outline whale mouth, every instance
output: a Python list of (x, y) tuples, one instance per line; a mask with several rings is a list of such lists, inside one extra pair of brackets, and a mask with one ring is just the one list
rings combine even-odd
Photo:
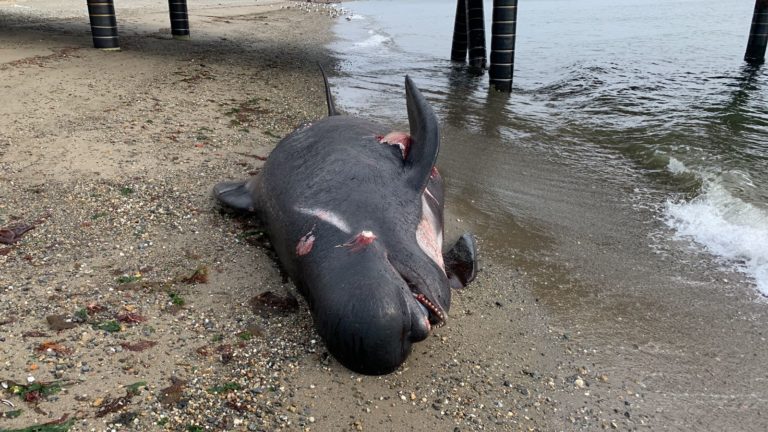
[(395, 271), (399, 274), (400, 278), (406, 283), (413, 297), (419, 304), (426, 313), (430, 327), (442, 327), (446, 322), (447, 318), (446, 314), (441, 306), (428, 298), (419, 288), (418, 284), (415, 283), (401, 271), (397, 270), (390, 260), (390, 264)]
[(413, 296), (419, 303), (425, 307), (428, 313), (428, 317), (430, 324), (434, 327), (441, 327), (445, 324), (446, 320), (445, 315), (440, 308), (433, 303), (423, 294), (419, 294), (412, 292)]

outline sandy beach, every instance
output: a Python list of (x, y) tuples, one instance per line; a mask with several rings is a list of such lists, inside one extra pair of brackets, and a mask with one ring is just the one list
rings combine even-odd
[[(638, 261), (636, 274), (625, 273), (626, 257), (612, 252), (629, 246), (616, 243), (578, 243), (584, 255), (600, 261), (564, 263), (551, 260), (571, 246), (552, 245), (547, 252), (531, 252), (547, 240), (519, 235), (507, 251), (494, 244), (494, 232), (478, 233), (483, 261), (477, 281), (455, 294), (448, 324), (418, 345), (402, 369), (385, 377), (354, 375), (331, 358), (315, 332), (307, 308), (277, 268), (259, 231), (249, 219), (220, 210), (210, 195), (214, 183), (254, 175), (279, 139), (298, 125), (326, 114), (319, 62), (333, 75), (335, 60), (327, 48), (337, 13), (323, 5), (277, 1), (196, 2), (190, 5), (192, 41), (172, 40), (165, 2), (118, 2), (121, 52), (93, 50), (84, 2), (0, 1), (0, 227), (17, 231), (19, 240), (0, 248), (0, 432), (53, 423), (70, 431), (134, 430), (145, 431), (261, 430), (354, 431), (424, 430), (443, 431), (675, 430), (762, 431), (768, 429), (768, 358), (765, 305), (729, 286), (739, 275), (689, 274), (676, 281), (659, 275), (642, 280), (640, 274), (654, 273), (652, 256)], [(618, 289), (643, 284), (678, 286), (679, 296), (667, 302)], [(573, 270), (601, 266), (588, 283), (605, 288), (592, 290)], [(449, 237), (463, 228), (455, 224), (447, 229)], [(507, 255), (527, 256), (508, 265)]]

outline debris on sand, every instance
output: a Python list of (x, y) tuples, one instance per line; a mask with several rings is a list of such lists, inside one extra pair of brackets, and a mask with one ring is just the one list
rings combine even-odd
[(276, 313), (284, 315), (298, 310), (299, 304), (296, 298), (289, 295), (285, 296), (281, 296), (271, 291), (267, 291), (252, 298), (249, 302), (249, 304), (254, 313), (263, 316), (267, 316)]

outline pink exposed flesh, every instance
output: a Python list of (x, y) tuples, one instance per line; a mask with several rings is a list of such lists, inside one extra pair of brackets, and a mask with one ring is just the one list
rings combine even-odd
[(296, 247), (296, 256), (302, 256), (306, 255), (310, 253), (313, 247), (316, 238), (311, 230), (310, 232), (303, 236), (299, 241)]
[(410, 135), (404, 132), (397, 131), (393, 131), (382, 137), (379, 137), (379, 142), (390, 145), (395, 145), (399, 147), (401, 151), (403, 159), (407, 158), (408, 153), (412, 140)]
[(349, 247), (351, 251), (356, 252), (361, 250), (372, 243), (377, 237), (373, 232), (369, 231), (363, 231), (358, 234), (350, 241), (339, 246), (342, 247)]

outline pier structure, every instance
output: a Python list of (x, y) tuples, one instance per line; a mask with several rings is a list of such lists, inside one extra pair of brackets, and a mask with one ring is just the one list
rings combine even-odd
[(172, 34), (174, 39), (183, 40), (190, 40), (190, 34), (187, 3), (187, 0), (169, 0), (169, 7), (171, 27)]
[(119, 50), (119, 42), (117, 25), (115, 13), (114, 4), (112, 0), (87, 0), (87, 4), (94, 47), (105, 50)]
[[(493, 0), (493, 11), (490, 64), (489, 71), (491, 86), (500, 91), (511, 92), (513, 77), (516, 36), (517, 12), (518, 0)], [(471, 70), (476, 73), (483, 73), (487, 66), (484, 14), (482, 0), (457, 0), (457, 6), (451, 54), (451, 60), (458, 62), (468, 62)]]
[(481, 72), (486, 68), (487, 60), (485, 30), (485, 26), (483, 0), (466, 0), (466, 13), (468, 41), (468, 60), (470, 67), (476, 71)]
[(766, 48), (768, 45), (768, 0), (756, 0), (750, 32), (749, 38), (745, 55), (745, 61), (752, 64), (762, 64), (765, 58)]
[[(88, 10), (94, 47), (105, 50), (120, 50), (119, 44), (118, 29), (114, 4), (114, 0), (87, 0)], [(190, 39), (189, 21), (188, 16), (187, 0), (169, 0), (169, 6), (171, 30), (174, 39), (185, 40)]]
[(493, 5), (492, 34), (489, 75), (491, 84), (495, 89), (500, 91), (511, 92), (513, 79), (516, 36), (517, 12), (518, 0), (494, 0)]
[(466, 0), (457, 0), (457, 6), (455, 20), (451, 54), (451, 60), (458, 62), (466, 62), (468, 51), (468, 35), (467, 31)]

